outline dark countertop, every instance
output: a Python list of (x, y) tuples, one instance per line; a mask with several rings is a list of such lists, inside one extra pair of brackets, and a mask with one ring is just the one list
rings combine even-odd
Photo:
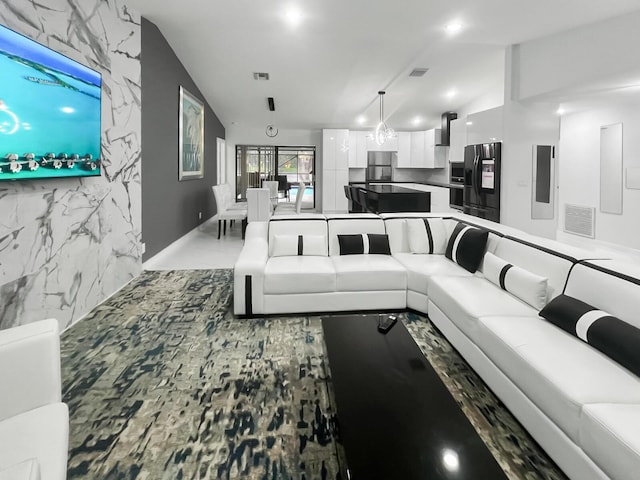
[(421, 185), (425, 185), (430, 186), (446, 188), (459, 188), (455, 185), (452, 185), (443, 183), (435, 182), (429, 182), (407, 181), (374, 181), (372, 182), (349, 182), (349, 185), (364, 185), (366, 184), (371, 185), (380, 183), (387, 184), (392, 184), (396, 183), (403, 184), (413, 183)]
[(351, 184), (363, 189), (374, 193), (383, 194), (399, 193), (410, 194), (428, 194), (431, 192), (423, 192), (416, 190), (404, 187), (393, 185), (386, 185), (358, 183)]

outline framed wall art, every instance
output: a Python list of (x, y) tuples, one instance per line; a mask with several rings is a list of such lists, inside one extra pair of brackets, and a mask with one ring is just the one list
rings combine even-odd
[(179, 180), (199, 179), (204, 177), (204, 104), (181, 86), (180, 88), (179, 113)]

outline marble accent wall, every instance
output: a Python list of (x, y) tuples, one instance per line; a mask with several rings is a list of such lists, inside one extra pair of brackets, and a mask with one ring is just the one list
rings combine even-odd
[(53, 317), (65, 328), (77, 320), (141, 272), (141, 121), (140, 16), (127, 7), (124, 0), (0, 0), (0, 23), (102, 73), (103, 77), (102, 106), (102, 145), (103, 173), (101, 177), (78, 179), (56, 179), (0, 183), (0, 329)]

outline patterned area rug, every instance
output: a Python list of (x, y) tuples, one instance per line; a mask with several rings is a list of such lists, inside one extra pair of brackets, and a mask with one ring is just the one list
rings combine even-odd
[[(322, 336), (321, 318), (317, 316), (256, 319), (235, 319), (232, 313), (232, 270), (146, 272), (62, 335), (63, 396), (71, 411), (68, 479), (175, 479), (344, 480), (344, 458), (336, 431), (330, 377)], [(509, 477), (513, 479), (565, 479), (560, 472), (425, 317), (408, 313), (400, 316)]]

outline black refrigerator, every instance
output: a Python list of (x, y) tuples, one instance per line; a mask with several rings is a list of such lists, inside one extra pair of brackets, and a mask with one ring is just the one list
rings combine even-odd
[(500, 223), (500, 188), (501, 142), (471, 145), (465, 146), (464, 167), (464, 191), (463, 212), (475, 216)]

